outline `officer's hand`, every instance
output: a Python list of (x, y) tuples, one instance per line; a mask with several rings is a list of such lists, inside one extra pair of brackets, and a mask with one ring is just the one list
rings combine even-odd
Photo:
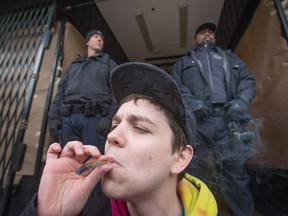
[(96, 127), (97, 132), (101, 134), (106, 135), (109, 133), (111, 127), (112, 121), (111, 119), (107, 117), (104, 117), (100, 119), (97, 124)]
[(52, 119), (54, 120), (49, 120), (48, 125), (49, 123), (49, 131), (52, 138), (57, 142), (59, 142), (60, 137), (59, 136), (59, 130), (61, 130), (61, 121), (57, 119)]
[(204, 104), (205, 103), (199, 100), (194, 100), (192, 104), (192, 110), (197, 120), (201, 120), (205, 118), (209, 115), (209, 108)]
[(223, 108), (227, 110), (226, 113), (226, 120), (229, 121), (233, 120), (236, 117), (241, 117), (246, 111), (247, 113), (248, 105), (241, 99), (234, 99), (234, 100), (227, 102)]

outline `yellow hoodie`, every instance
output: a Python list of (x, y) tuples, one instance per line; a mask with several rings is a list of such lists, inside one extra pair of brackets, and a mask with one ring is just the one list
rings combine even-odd
[(218, 212), (217, 204), (215, 199), (212, 193), (204, 183), (200, 180), (186, 173), (184, 178), (179, 182), (177, 190), (178, 193), (181, 198), (182, 202), (184, 208), (185, 216), (216, 216)]

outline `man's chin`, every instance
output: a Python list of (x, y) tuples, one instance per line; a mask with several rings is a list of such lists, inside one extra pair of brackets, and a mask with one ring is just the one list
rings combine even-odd
[(117, 199), (117, 196), (115, 196), (115, 192), (116, 192), (115, 188), (113, 188), (113, 185), (111, 181), (110, 183), (108, 179), (108, 182), (106, 179), (106, 181), (102, 179), (101, 186), (102, 184), (102, 190), (103, 194), (106, 194), (104, 195), (112, 199)]

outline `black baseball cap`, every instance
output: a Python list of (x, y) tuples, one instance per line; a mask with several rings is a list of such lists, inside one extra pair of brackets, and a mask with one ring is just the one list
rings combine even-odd
[(104, 37), (103, 33), (99, 30), (95, 29), (93, 30), (92, 30), (86, 34), (85, 40), (86, 42), (87, 43), (92, 36), (96, 34), (100, 35), (100, 36)]
[(131, 94), (141, 94), (149, 96), (155, 99), (170, 112), (183, 130), (189, 144), (194, 145), (196, 130), (196, 123), (195, 118), (192, 112), (187, 108), (182, 97), (178, 86), (171, 76), (166, 72), (159, 68), (151, 64), (144, 63), (140, 62), (128, 62), (130, 63), (125, 63), (118, 66), (112, 70), (111, 81), (111, 85), (112, 91), (117, 102), (120, 103), (122, 99), (126, 97)]
[(195, 35), (201, 31), (205, 29), (208, 29), (214, 32), (215, 34), (216, 29), (216, 25), (214, 23), (208, 22), (206, 23), (204, 23), (199, 26), (198, 27), (196, 30)]

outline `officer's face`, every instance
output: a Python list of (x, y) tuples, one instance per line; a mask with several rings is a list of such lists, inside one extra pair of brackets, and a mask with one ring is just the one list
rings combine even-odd
[(87, 43), (87, 46), (90, 46), (92, 49), (98, 51), (96, 52), (101, 52), (103, 49), (104, 44), (104, 40), (103, 36), (96, 34), (94, 34), (89, 40)]
[(212, 30), (208, 29), (203, 29), (202, 31), (198, 32), (195, 36), (194, 42), (196, 45), (199, 44), (215, 43), (215, 34)]

